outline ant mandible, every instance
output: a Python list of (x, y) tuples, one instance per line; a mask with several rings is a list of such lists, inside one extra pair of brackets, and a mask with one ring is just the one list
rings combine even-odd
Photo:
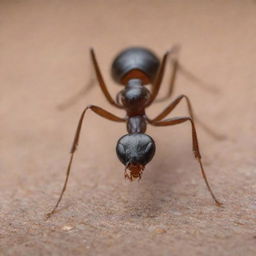
[[(71, 155), (67, 169), (65, 182), (58, 200), (54, 208), (47, 216), (50, 217), (56, 210), (62, 198), (65, 191), (70, 173), (73, 157), (78, 145), (81, 128), (85, 114), (89, 109), (98, 115), (112, 121), (126, 123), (128, 133), (120, 138), (117, 143), (116, 152), (119, 159), (125, 166), (124, 176), (131, 181), (135, 179), (140, 179), (143, 171), (147, 163), (151, 161), (155, 152), (155, 142), (149, 135), (145, 134), (147, 125), (148, 124), (155, 126), (169, 126), (189, 122), (192, 130), (192, 142), (194, 155), (200, 166), (201, 172), (207, 187), (211, 195), (217, 206), (221, 206), (221, 204), (216, 198), (208, 182), (201, 159), (198, 141), (192, 108), (189, 98), (185, 95), (180, 95), (175, 99), (158, 115), (155, 118), (151, 119), (146, 115), (145, 111), (155, 100), (159, 92), (162, 82), (168, 56), (170, 56), (177, 51), (177, 47), (174, 47), (165, 53), (161, 62), (151, 50), (139, 47), (134, 47), (123, 50), (114, 60), (112, 66), (112, 76), (114, 80), (120, 84), (126, 86), (117, 95), (114, 101), (108, 90), (103, 78), (93, 49), (90, 50), (92, 61), (98, 82), (102, 91), (109, 103), (117, 108), (126, 110), (126, 117), (122, 118), (115, 115), (98, 106), (92, 105), (87, 106), (82, 113), (78, 124), (71, 150)], [(183, 98), (186, 101), (189, 115), (187, 116), (164, 119), (180, 103)], [(179, 64), (178, 60), (174, 58), (172, 62), (173, 64), (173, 70), (171, 75), (169, 91), (165, 98), (171, 97)], [(152, 91), (148, 90), (144, 85), (152, 84)]]

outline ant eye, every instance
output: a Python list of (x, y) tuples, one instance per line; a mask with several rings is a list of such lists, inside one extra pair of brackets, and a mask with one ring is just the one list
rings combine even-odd
[(125, 153), (125, 149), (123, 145), (120, 143), (118, 146), (120, 151), (123, 153)]
[(143, 148), (146, 148), (142, 151), (143, 159), (143, 163), (147, 164), (147, 163), (151, 161), (154, 155), (155, 151), (155, 143), (149, 142), (146, 147)]
[(156, 146), (152, 144), (154, 143), (149, 142), (151, 143), (148, 143), (145, 149), (145, 153), (148, 153)]
[(125, 165), (126, 165), (126, 151), (124, 147), (121, 143), (118, 142), (116, 148), (117, 155), (120, 161)]

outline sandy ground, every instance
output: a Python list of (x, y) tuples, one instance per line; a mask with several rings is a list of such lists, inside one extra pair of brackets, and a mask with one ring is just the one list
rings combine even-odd
[[(1, 120), (0, 147), (0, 255), (9, 255), (178, 255), (220, 255), (245, 256), (256, 255), (256, 202), (255, 198), (256, 160), (255, 156), (256, 142), (255, 136), (256, 76), (256, 0), (235, 1), (120, 1), (114, 0), (98, 1), (0, 0), (0, 71), (1, 101), (0, 116)], [(175, 43), (181, 43), (180, 60), (191, 72), (210, 84), (217, 92), (208, 92), (180, 74), (176, 83), (175, 96), (184, 93), (190, 97), (196, 113), (204, 123), (226, 137), (222, 140), (215, 139), (198, 126), (198, 131), (202, 154), (209, 180), (217, 196), (224, 204), (224, 208), (217, 208), (210, 198), (191, 150), (191, 135), (189, 125), (184, 124), (176, 127), (155, 128), (149, 127), (147, 132), (156, 140), (157, 152), (153, 160), (147, 167), (140, 182), (126, 182), (123, 177), (123, 166), (116, 157), (115, 148), (117, 139), (126, 133), (125, 125), (112, 123), (89, 113), (86, 119), (67, 191), (57, 213), (50, 220), (45, 220), (45, 214), (50, 211), (57, 199), (63, 182), (71, 144), (80, 113), (87, 104), (99, 105), (119, 115), (125, 115), (122, 111), (115, 109), (108, 104), (97, 86), (63, 111), (57, 107), (81, 90), (90, 79), (92, 71), (89, 56), (89, 49), (92, 45), (96, 50), (102, 71), (113, 96), (121, 89), (111, 79), (109, 70), (114, 56), (125, 47), (138, 45), (150, 47), (160, 56)], [(168, 102), (156, 104), (146, 112), (153, 118)], [(173, 115), (184, 115), (185, 111), (183, 102)], [(167, 90), (165, 79), (161, 95)]]

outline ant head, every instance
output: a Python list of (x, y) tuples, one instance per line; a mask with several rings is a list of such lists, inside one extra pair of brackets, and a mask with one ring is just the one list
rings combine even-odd
[[(146, 134), (140, 133), (136, 133), (134, 134), (128, 134), (121, 137), (117, 143), (116, 149), (117, 155), (120, 161), (126, 166), (125, 173), (125, 178), (132, 180), (138, 178), (140, 178), (146, 164), (151, 161), (154, 155), (155, 151), (155, 144), (152, 138)], [(127, 168), (131, 172), (127, 173)]]

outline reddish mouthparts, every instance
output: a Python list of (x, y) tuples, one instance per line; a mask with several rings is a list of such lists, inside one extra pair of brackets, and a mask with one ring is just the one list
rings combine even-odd
[(144, 166), (140, 164), (128, 164), (125, 169), (124, 176), (125, 178), (130, 180), (131, 181), (132, 181), (138, 178), (140, 181), (141, 177), (141, 176), (145, 167), (146, 166)]

